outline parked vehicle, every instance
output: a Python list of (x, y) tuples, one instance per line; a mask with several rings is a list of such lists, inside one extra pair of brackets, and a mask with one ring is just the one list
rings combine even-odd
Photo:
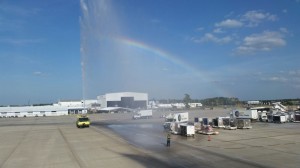
[(170, 115), (166, 116), (164, 126), (165, 129), (170, 129), (171, 127), (171, 123), (187, 123), (189, 118), (188, 116), (188, 112), (183, 112), (185, 113), (180, 113), (168, 114)]
[(229, 120), (229, 117), (218, 117), (212, 120), (213, 124), (213, 127), (220, 128), (224, 128), (225, 127), (223, 121), (224, 118), (228, 118)]
[(276, 123), (283, 123), (287, 122), (287, 119), (285, 114), (281, 114), (279, 113), (274, 115), (273, 116), (273, 122)]
[(80, 115), (78, 116), (77, 117), (76, 126), (79, 128), (89, 127), (90, 126), (90, 122), (89, 118), (85, 115)]
[(183, 123), (175, 122), (171, 122), (169, 126), (169, 130), (172, 134), (176, 134), (176, 135), (181, 133), (180, 127), (181, 129), (180, 124), (181, 124)]
[(133, 119), (137, 119), (150, 118), (152, 117), (152, 110), (139, 110), (141, 111), (137, 112), (138, 113), (134, 115), (133, 118)]
[(237, 129), (237, 119), (235, 118), (223, 118), (223, 123), (225, 127), (224, 128), (224, 129), (235, 130)]
[(300, 112), (295, 112), (294, 117), (294, 122), (300, 122)]
[(250, 119), (237, 119), (237, 128), (240, 129), (248, 129), (252, 128)]
[(257, 107), (242, 111), (233, 111), (231, 115), (233, 117), (243, 119), (250, 119), (252, 123), (253, 122), (256, 122), (257, 120), (266, 122), (268, 119), (267, 113), (270, 112), (271, 109), (266, 107)]

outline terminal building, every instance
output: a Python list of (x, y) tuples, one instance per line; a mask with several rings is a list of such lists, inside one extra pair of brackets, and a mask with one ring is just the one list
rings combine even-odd
[(55, 104), (42, 106), (25, 106), (9, 107), (11, 106), (4, 107), (0, 107), (0, 118), (7, 117), (29, 117), (50, 116), (57, 116), (73, 114), (80, 114), (87, 113), (87, 109), (96, 109), (96, 111), (112, 112), (115, 111), (129, 111), (132, 109), (146, 109), (148, 102), (148, 93), (126, 92), (120, 92), (118, 93), (108, 93), (104, 95), (98, 96), (97, 99), (85, 100), (71, 100), (59, 101)]
[(97, 97), (99, 105), (100, 104), (101, 104), (101, 108), (114, 107), (120, 107), (124, 108), (137, 109), (137, 108), (141, 109), (145, 109), (147, 108), (148, 100), (148, 94), (146, 93), (128, 92), (120, 92), (118, 93), (109, 93)]
[(75, 113), (79, 114), (81, 113), (85, 113), (85, 112), (84, 108), (80, 107), (72, 107), (60, 106), (48, 105), (46, 106), (29, 106), (9, 107), (1, 107), (0, 110), (0, 115), (1, 119), (3, 117), (7, 118), (8, 117), (30, 117), (49, 116), (59, 116), (71, 114)]
[(30, 117), (49, 116), (59, 116), (73, 114), (83, 114), (87, 112), (87, 108), (91, 106), (93, 103), (97, 103), (97, 100), (69, 100), (65, 101), (60, 101), (57, 103), (50, 105), (29, 106), (14, 106), (0, 107), (0, 118), (15, 117)]

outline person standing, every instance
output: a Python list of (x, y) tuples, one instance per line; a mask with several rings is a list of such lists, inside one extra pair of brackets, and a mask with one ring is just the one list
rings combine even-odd
[(167, 138), (167, 147), (170, 147), (170, 142), (171, 138), (170, 133), (168, 133)]

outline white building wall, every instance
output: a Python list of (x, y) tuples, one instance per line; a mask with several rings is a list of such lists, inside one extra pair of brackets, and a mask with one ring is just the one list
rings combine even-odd
[(101, 108), (103, 108), (107, 107), (106, 95), (100, 95), (102, 96), (97, 96), (98, 102), (101, 106)]
[(101, 103), (101, 108), (103, 108), (107, 107), (107, 102), (110, 101), (121, 101), (121, 98), (124, 97), (133, 97), (135, 101), (146, 101), (146, 104), (148, 104), (148, 94), (146, 93), (129, 92), (120, 92), (118, 93), (108, 93), (104, 95), (97, 96), (98, 102), (100, 105)]
[(143, 93), (129, 92), (121, 92), (117, 93), (109, 93), (105, 95), (106, 99), (106, 101), (121, 101), (121, 97), (134, 97), (134, 100), (138, 101), (141, 100), (147, 100), (147, 105), (148, 103), (148, 95), (147, 93)]
[(79, 107), (74, 107), (56, 106), (21, 106), (19, 107), (0, 107), (0, 111), (1, 117), (13, 117), (17, 116), (18, 117), (22, 117), (27, 116), (25, 117), (43, 116), (44, 114), (47, 116), (51, 116), (68, 115), (68, 109), (73, 108), (77, 108)]
[[(89, 108), (93, 105), (92, 104), (98, 103), (98, 100), (96, 99), (92, 99), (88, 100), (82, 100), (83, 104), (84, 106), (85, 104), (85, 107)], [(82, 107), (83, 107), (83, 106), (82, 105)]]
[(83, 103), (80, 99), (80, 101), (59, 101), (58, 104), (59, 106), (74, 107), (83, 107)]
[(251, 105), (256, 105), (260, 104), (260, 101), (248, 101), (247, 103)]

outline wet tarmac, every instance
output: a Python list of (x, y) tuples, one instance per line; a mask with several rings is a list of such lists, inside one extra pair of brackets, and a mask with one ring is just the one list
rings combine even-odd
[[(147, 154), (149, 158), (153, 158), (170, 167), (258, 167), (298, 167), (300, 154), (300, 123), (289, 123), (281, 124), (256, 122), (252, 124), (253, 128), (251, 129), (232, 130), (214, 129), (220, 132), (220, 135), (211, 136), (211, 141), (208, 141), (208, 135), (197, 134), (193, 137), (187, 137), (176, 135), (171, 135), (171, 148), (166, 147), (166, 139), (167, 133), (163, 127), (164, 120), (156, 116), (152, 119), (133, 120), (129, 118), (124, 118), (116, 120), (103, 122), (99, 122), (94, 123), (94, 127), (105, 127), (118, 135), (128, 143), (140, 149)], [(191, 113), (195, 116), (199, 116), (199, 114)]]
[[(167, 132), (165, 132), (163, 127), (164, 119), (159, 116), (169, 113), (164, 111), (159, 113), (155, 113), (152, 119), (132, 120), (132, 113), (109, 114), (96, 114), (90, 115), (92, 123), (91, 128), (79, 129), (75, 126), (76, 116), (72, 116), (27, 118), (2, 118), (0, 124), (1, 142), (0, 167), (38, 167), (157, 167), (288, 167), (295, 168), (300, 166), (300, 123), (286, 123), (282, 124), (266, 123), (257, 122), (252, 124), (252, 129), (227, 130), (221, 129), (214, 129), (221, 134), (212, 136), (210, 142), (207, 135), (197, 134), (193, 137), (187, 137), (176, 135), (171, 135), (171, 147), (166, 147), (166, 140)], [(206, 117), (226, 116), (227, 111), (222, 110), (194, 111), (189, 111), (189, 120), (193, 122), (193, 117)]]

